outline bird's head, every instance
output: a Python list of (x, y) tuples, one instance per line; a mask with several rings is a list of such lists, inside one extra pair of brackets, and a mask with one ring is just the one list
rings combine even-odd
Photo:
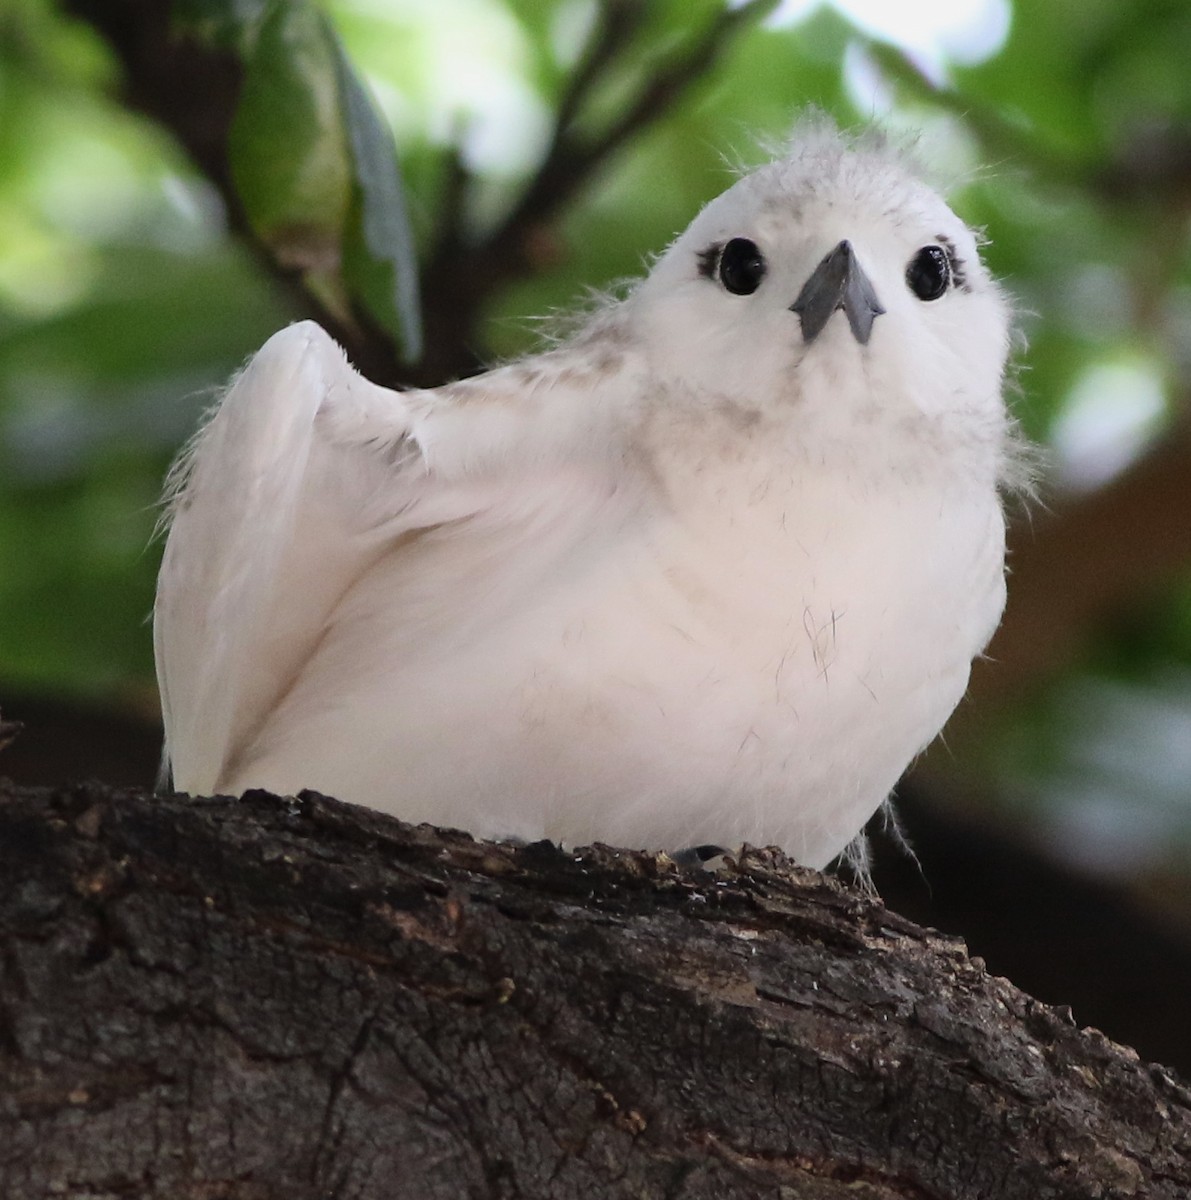
[(1001, 412), (1001, 382), (1009, 344), (1010, 316), (1004, 297), (980, 261), (976, 237), (891, 146), (874, 134), (851, 141), (821, 121), (799, 131), (788, 154), (746, 175), (706, 207), (668, 249), (631, 298), (633, 322), (660, 378), (684, 383), (698, 393), (751, 399), (763, 414), (793, 405), (834, 409), (840, 417), (878, 408), (932, 416), (957, 408)]

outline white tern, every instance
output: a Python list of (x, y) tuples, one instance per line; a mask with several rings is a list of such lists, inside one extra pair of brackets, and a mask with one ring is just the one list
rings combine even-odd
[(979, 259), (976, 238), (896, 151), (873, 133), (850, 138), (812, 121), (782, 157), (746, 175), (704, 208), (625, 298), (602, 305), (571, 336), (536, 355), (436, 389), (393, 391), (364, 380), (319, 325), (303, 321), (273, 336), (236, 379), (174, 472), (154, 634), (170, 768), (177, 789), (197, 794), (313, 789), (401, 816), (491, 836), (675, 850), (701, 843), (778, 845), (807, 866), (822, 867), (844, 850), (951, 713), (1000, 617), (1005, 596), (1002, 488), (1012, 469), (1014, 438), (1001, 391), (1010, 338), (1010, 307)]

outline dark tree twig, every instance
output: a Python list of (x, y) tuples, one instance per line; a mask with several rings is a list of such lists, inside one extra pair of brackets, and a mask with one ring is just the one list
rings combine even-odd
[(448, 356), (435, 361), (433, 349), (428, 351), (426, 366), (432, 376), (444, 377), (469, 373), (480, 365), (467, 342), (458, 341), (457, 330), (475, 331), (485, 305), (501, 288), (531, 272), (534, 261), (532, 248), (535, 232), (550, 225), (622, 146), (663, 117), (711, 69), (741, 29), (774, 7), (774, 0), (749, 0), (735, 8), (726, 8), (689, 42), (655, 67), (641, 89), (606, 130), (588, 140), (575, 127), (575, 120), (588, 98), (630, 42), (642, 5), (611, 3), (603, 26), (590, 44), (563, 99), (551, 140), (542, 162), (521, 197), (495, 231), (475, 245), (447, 241), (426, 269), (424, 287), (427, 324), (439, 326), (427, 335), (429, 344)]
[[(594, 31), (566, 82), (557, 106), (551, 138), (543, 158), (544, 164), (556, 158), (569, 135), (573, 120), (606, 70), (637, 33), (647, 14), (647, 8), (637, 0), (605, 0), (600, 6)], [(465, 235), (465, 214), (467, 193), (474, 181), (463, 164), (458, 139), (448, 152), (445, 174), (446, 182), (438, 206), (435, 251), (429, 258), (434, 265), (446, 262), (460, 253), (469, 240)]]
[[(868, 38), (867, 47), (880, 66), (916, 98), (956, 115), (978, 136), (986, 151), (1007, 164), (1027, 167), (1035, 179), (1095, 196), (1105, 204), (1151, 212), (1157, 204), (1175, 209), (1176, 220), (1184, 221), (1191, 208), (1191, 130), (1165, 121), (1143, 129), (1130, 128), (1128, 138), (1121, 138), (1107, 159), (1081, 160), (1020, 124), (1008, 120), (1003, 113), (931, 78), (905, 51), (891, 45)], [(1171, 252), (1167, 230), (1162, 229), (1166, 261), (1177, 264), (1180, 255)]]

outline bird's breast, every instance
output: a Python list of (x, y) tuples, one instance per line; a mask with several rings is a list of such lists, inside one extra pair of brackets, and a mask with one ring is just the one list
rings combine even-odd
[[(726, 846), (742, 840), (783, 843), (804, 861), (819, 866), (840, 849), (897, 780), (907, 761), (933, 738), (966, 688), (969, 665), (994, 628), (1003, 603), (1003, 527), (996, 494), (948, 496), (923, 487), (889, 487), (884, 494), (857, 494), (839, 480), (781, 480), (733, 505), (730, 488), (703, 507), (659, 514), (631, 549), (582, 580), (555, 615), (562, 621), (537, 650), (517, 692), (522, 726), (548, 746), (546, 760), (581, 759), (580, 779), (603, 799), (588, 814), (568, 806), (566, 821), (545, 832), (571, 842), (621, 833), (630, 844), (675, 845), (676, 829), (715, 830)], [(669, 794), (654, 805), (634, 806), (631, 796)]]

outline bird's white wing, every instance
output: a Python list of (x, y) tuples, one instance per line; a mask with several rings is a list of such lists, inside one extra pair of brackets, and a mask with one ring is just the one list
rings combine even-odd
[[(341, 350), (318, 325), (304, 321), (277, 334), (249, 361), (175, 470), (169, 490), (170, 529), (159, 578), (154, 617), (155, 648), (166, 735), (166, 761), (177, 789), (203, 795), (214, 791), (299, 676), (327, 632), (338, 604), (355, 582), (385, 554), (399, 552), (406, 534), (453, 524), (482, 512), (513, 521), (526, 504), (516, 482), (528, 470), (563, 478), (587, 491), (597, 475), (584, 448), (609, 444), (595, 429), (607, 416), (607, 406), (591, 403), (591, 389), (573, 386), (575, 369), (566, 353), (547, 355), (532, 375), (515, 366), (435, 391), (396, 392), (371, 384), (351, 368)], [(587, 462), (579, 471), (561, 465), (579, 450)]]
[(229, 760), (289, 685), (316, 643), (338, 598), (404, 519), (412, 522), (417, 483), (426, 474), (407, 395), (371, 385), (350, 367), (340, 349), (319, 326), (305, 321), (276, 334), (244, 368), (176, 468), (169, 491), (170, 529), (159, 579), (154, 618), (155, 649), (165, 725), (167, 763), (178, 789), (202, 794), (215, 790)]
[(160, 571), (154, 616), (155, 649), (166, 734), (166, 756), (178, 789), (199, 793), (213, 791), (239, 732), (278, 694), (302, 649), (300, 640), (269, 656), (261, 653), (263, 643), (277, 641), (268, 625), (280, 593), (285, 592), (294, 606), (294, 624), (315, 632), (329, 602), (348, 547), (337, 537), (333, 512), (319, 538), (298, 557), (291, 549), (315, 446), (319, 410), (336, 384), (350, 384), (348, 367), (340, 351), (317, 326), (302, 323), (273, 336), (235, 381), (177, 466), (170, 487), (170, 530)]

